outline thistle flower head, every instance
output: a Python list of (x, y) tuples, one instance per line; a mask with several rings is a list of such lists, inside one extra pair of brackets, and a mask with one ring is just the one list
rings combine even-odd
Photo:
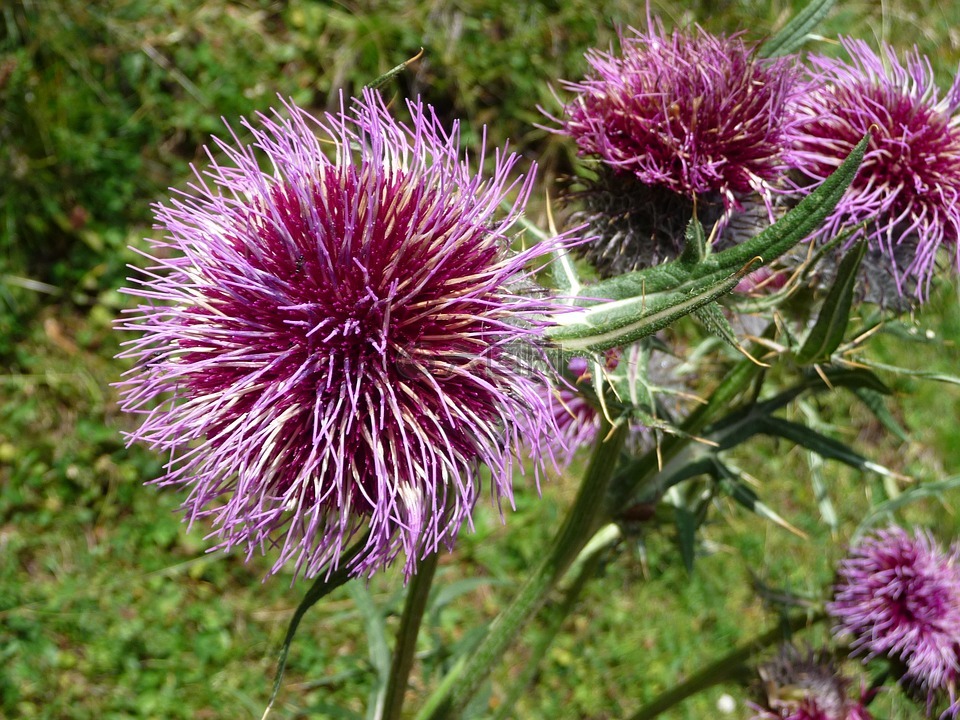
[(901, 683), (925, 692), (931, 705), (939, 692), (945, 690), (954, 705), (957, 676), (960, 672), (960, 554), (957, 549), (945, 554), (927, 532), (918, 531), (912, 536), (900, 528), (892, 528), (867, 537), (851, 550), (850, 555), (840, 564), (834, 598), (826, 608), (836, 620), (835, 634), (852, 637), (851, 646), (854, 653), (864, 655), (866, 660), (880, 655), (899, 661), (904, 667)]
[(753, 720), (870, 720), (871, 716), (865, 705), (866, 695), (862, 693), (860, 699), (854, 700), (849, 695), (850, 680), (841, 674), (829, 654), (810, 650), (804, 652), (787, 643), (781, 649), (777, 656), (757, 669), (762, 685), (763, 705), (753, 707), (759, 711)]
[(598, 156), (607, 166), (633, 175), (644, 184), (663, 187), (687, 198), (717, 192), (724, 196), (725, 205), (733, 205), (737, 194), (769, 192), (768, 182), (778, 179), (781, 172), (787, 105), (796, 75), (792, 60), (763, 61), (756, 56), (755, 47), (744, 42), (741, 36), (715, 36), (698, 27), (685, 31), (676, 30), (668, 36), (661, 24), (653, 21), (646, 32), (632, 30), (632, 36), (621, 35), (620, 55), (593, 50), (586, 55), (592, 73), (580, 83), (565, 83), (578, 97), (567, 106), (563, 130), (575, 139), (583, 153)]
[[(142, 425), (130, 436), (170, 455), (161, 484), (189, 487), (185, 509), (188, 520), (209, 519), (221, 548), (244, 547), (248, 556), (274, 545), (279, 552), (272, 573), (288, 562), (307, 577), (335, 568), (346, 544), (366, 527), (370, 534), (350, 571), (369, 574), (403, 554), (406, 573), (413, 573), (419, 559), (452, 541), (478, 499), (480, 465), (490, 468), (492, 497), (511, 501), (511, 477), (523, 433), (535, 467), (543, 460), (536, 438), (552, 436), (553, 416), (538, 390), (545, 380), (520, 361), (521, 353), (534, 354), (551, 302), (517, 292), (529, 275), (529, 263), (549, 252), (551, 241), (513, 254), (508, 233), (529, 193), (531, 177), (520, 183), (507, 179), (517, 156), (496, 154), (492, 179), (473, 174), (459, 151), (458, 127), (446, 133), (430, 108), (410, 103), (411, 124), (395, 121), (377, 94), (368, 92), (348, 108), (319, 119), (294, 106), (244, 125), (253, 141), (215, 141), (226, 161), (214, 160), (186, 192), (155, 210), (166, 238), (154, 241), (149, 263), (127, 291), (145, 300), (118, 325), (141, 334), (122, 354), (135, 362), (121, 386), (124, 410), (142, 415)], [(497, 211), (511, 189), (520, 197), (502, 220)]]
[(885, 44), (878, 55), (865, 42), (848, 38), (841, 40), (851, 62), (817, 56), (809, 58), (813, 70), (808, 90), (796, 100), (796, 121), (790, 125), (793, 163), (808, 180), (806, 189), (813, 189), (834, 170), (869, 129), (872, 140), (853, 184), (827, 221), (819, 236), (829, 241), (844, 227), (867, 221), (866, 234), (872, 246), (881, 249), (891, 260), (889, 272), (894, 275), (901, 294), (915, 292), (921, 299), (928, 290), (939, 248), (947, 247), (960, 267), (960, 114), (960, 75), (943, 97), (937, 88), (929, 61), (914, 50), (901, 62), (891, 47)]
[[(591, 51), (585, 56), (592, 70), (583, 81), (563, 85), (577, 95), (565, 108), (560, 131), (576, 140), (582, 155), (596, 157), (602, 162), (598, 180), (582, 194), (588, 201), (587, 217), (596, 216), (591, 228), (603, 238), (602, 217), (621, 235), (607, 244), (631, 244), (630, 258), (634, 251), (669, 257), (676, 253), (669, 243), (681, 237), (696, 203), (701, 221), (709, 227), (719, 220), (724, 227), (734, 212), (758, 198), (770, 215), (773, 190), (786, 166), (784, 155), (789, 120), (788, 109), (798, 74), (791, 59), (761, 60), (741, 36), (715, 36), (698, 27), (668, 34), (659, 22), (651, 21), (647, 31), (632, 30), (620, 37), (621, 53)], [(664, 250), (645, 251), (645, 246), (666, 243)]]

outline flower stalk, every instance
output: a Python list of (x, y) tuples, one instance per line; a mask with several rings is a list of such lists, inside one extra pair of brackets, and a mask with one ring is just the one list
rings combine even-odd
[(679, 683), (655, 698), (630, 716), (630, 720), (651, 720), (695, 694), (734, 677), (741, 670), (744, 663), (752, 657), (768, 647), (783, 640), (785, 635), (795, 632), (823, 621), (827, 617), (825, 613), (821, 612), (811, 618), (807, 615), (800, 615), (787, 619), (785, 623), (774, 628), (740, 645), (732, 651), (701, 669), (683, 682)]
[(605, 419), (601, 424), (598, 439), (575, 501), (550, 547), (550, 551), (519, 591), (509, 606), (495, 619), (488, 632), (470, 658), (455, 665), (418, 716), (416, 720), (436, 720), (458, 717), (491, 672), (517, 634), (542, 606), (551, 591), (601, 525), (605, 512), (604, 500), (628, 432), (626, 423), (612, 425)]
[(420, 561), (418, 571), (410, 580), (392, 661), (381, 720), (399, 720), (414, 658), (417, 639), (438, 563), (438, 553), (434, 552)]

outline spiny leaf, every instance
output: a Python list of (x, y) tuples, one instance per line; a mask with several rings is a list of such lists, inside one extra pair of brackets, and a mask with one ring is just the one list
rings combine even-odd
[(873, 525), (882, 520), (889, 519), (893, 512), (920, 500), (931, 498), (940, 498), (947, 492), (960, 487), (960, 475), (955, 475), (939, 481), (922, 483), (909, 488), (897, 496), (883, 502), (872, 508), (859, 524), (851, 539), (851, 543), (856, 543)]
[(838, 517), (831, 499), (827, 491), (827, 485), (824, 480), (822, 471), (824, 463), (823, 457), (812, 451), (807, 451), (807, 458), (811, 485), (822, 519), (831, 530), (835, 531), (839, 525)]
[(715, 458), (716, 473), (720, 487), (736, 502), (752, 512), (801, 537), (808, 536), (783, 518), (771, 508), (761, 501), (755, 491), (745, 483), (739, 471), (727, 466)]
[[(882, 395), (892, 395), (891, 390), (876, 374), (865, 368), (834, 368), (825, 368), (824, 374), (831, 387), (841, 387), (853, 390), (860, 388), (864, 388)], [(822, 384), (823, 379), (816, 373), (809, 376), (818, 378)]]
[(787, 55), (796, 51), (802, 46), (807, 36), (811, 31), (829, 12), (836, 0), (812, 0), (798, 13), (775, 35), (762, 45), (759, 51), (760, 56), (769, 58)]
[(870, 388), (864, 387), (859, 387), (851, 390), (867, 407), (883, 426), (903, 442), (909, 442), (911, 438), (886, 406), (883, 395)]
[(872, 462), (850, 448), (845, 444), (822, 434), (804, 425), (776, 417), (766, 416), (762, 419), (763, 433), (771, 435), (775, 435), (791, 441), (818, 454), (823, 458), (836, 460), (862, 471), (871, 471), (887, 477), (903, 477), (881, 465)]
[(685, 234), (685, 245), (679, 259), (681, 265), (691, 268), (701, 262), (707, 257), (708, 251), (704, 230), (702, 225), (695, 216), (688, 224)]
[(376, 605), (368, 589), (362, 584), (348, 585), (348, 590), (364, 622), (367, 638), (368, 654), (372, 666), (376, 671), (376, 681), (371, 689), (367, 710), (367, 720), (376, 720), (381, 714), (390, 673), (391, 655), (386, 638), (386, 625), (383, 613)]
[(740, 349), (740, 345), (733, 329), (726, 317), (723, 313), (718, 303), (714, 302), (697, 309), (693, 313), (694, 318), (702, 324), (708, 332), (719, 338), (735, 349)]
[(813, 192), (807, 196), (777, 222), (749, 240), (721, 252), (712, 254), (691, 268), (674, 261), (609, 279), (589, 286), (589, 298), (616, 300), (667, 291), (681, 291), (686, 284), (695, 284), (709, 277), (723, 277), (728, 273), (760, 258), (759, 265), (768, 264), (818, 229), (840, 200), (857, 172), (870, 138), (869, 132), (855, 147), (839, 167)]
[(960, 385), (960, 377), (944, 373), (932, 371), (921, 371), (904, 368), (879, 362), (863, 358), (859, 358), (858, 363), (877, 369), (892, 372), (896, 374), (925, 379), (956, 385)]
[(400, 64), (389, 70), (385, 73), (372, 81), (366, 86), (367, 88), (378, 89), (404, 70), (411, 64), (421, 58), (424, 53), (424, 49), (422, 47), (417, 54)]
[(663, 292), (650, 296), (641, 296), (590, 307), (580, 312), (569, 313), (558, 317), (558, 324), (547, 329), (546, 335), (566, 352), (601, 351), (616, 347), (622, 347), (655, 333), (682, 317), (730, 292), (752, 268), (749, 263), (735, 273), (720, 280), (710, 277), (701, 280), (698, 284), (685, 287), (683, 291)]
[(802, 365), (825, 362), (829, 360), (832, 354), (840, 345), (843, 340), (848, 325), (859, 268), (866, 251), (866, 242), (860, 239), (841, 260), (835, 280), (822, 305), (816, 321), (802, 346), (796, 355), (796, 361)]

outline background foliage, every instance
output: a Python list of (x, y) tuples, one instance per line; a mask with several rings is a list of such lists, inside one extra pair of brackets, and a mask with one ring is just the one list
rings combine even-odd
[[(421, 93), (448, 118), (464, 118), (467, 142), (475, 142), (486, 122), (491, 145), (505, 142), (541, 164), (544, 183), (569, 170), (574, 149), (542, 128), (537, 106), (557, 108), (550, 84), (582, 74), (584, 49), (613, 42), (615, 24), (645, 24), (642, 4), (625, 0), (543, 0), (539, 2), (359, 0), (354, 2), (146, 0), (86, 3), (14, 0), (0, 6), (0, 718), (259, 718), (268, 697), (276, 650), (302, 590), (278, 578), (261, 585), (268, 563), (204, 555), (203, 529), (180, 526), (175, 494), (140, 485), (159, 474), (162, 458), (123, 443), (112, 383), (121, 373), (111, 321), (128, 302), (118, 291), (150, 225), (150, 203), (187, 178), (189, 162), (203, 162), (201, 145), (228, 120), (269, 108), (278, 93), (316, 110), (337, 108), (340, 89), (347, 95), (424, 47), (424, 56), (391, 86), (398, 94)], [(671, 537), (636, 534), (607, 563), (551, 651), (539, 682), (520, 705), (525, 718), (621, 717), (708, 658), (771, 623), (753, 580), (815, 595), (828, 580), (849, 530), (833, 534), (820, 517), (802, 452), (757, 439), (742, 462), (761, 480), (765, 499), (808, 536), (799, 538), (728, 505), (707, 529), (695, 573), (684, 572)], [(534, 561), (573, 491), (574, 482), (559, 478), (545, 487), (543, 499), (523, 483), (506, 528), (488, 507), (479, 508), (476, 533), (463, 535), (455, 554), (443, 558), (416, 687), (432, 681), (470, 627), (491, 616)], [(399, 574), (389, 571), (312, 609), (294, 645), (276, 718), (362, 716), (364, 698), (381, 659), (376, 654), (395, 627), (401, 596)], [(913, 478), (931, 480), (960, 471), (957, 395), (920, 381), (896, 380), (895, 389), (909, 400), (900, 419), (912, 431), (910, 443), (889, 438), (866, 412), (838, 404), (822, 409), (832, 433)], [(931, 56), (941, 81), (954, 74), (960, 54), (960, 6), (947, 0), (841, 3), (821, 29), (824, 38), (842, 31), (907, 47), (914, 43)], [(877, 359), (948, 372), (957, 366), (960, 314), (953, 289), (943, 286), (912, 327), (921, 339), (931, 332), (945, 345), (916, 345), (891, 334), (881, 340)], [(695, 19), (712, 31), (744, 29), (757, 40), (784, 22), (791, 8), (784, 0), (702, 0), (681, 4), (654, 2), (651, 8), (671, 25)], [(877, 478), (867, 481), (831, 463), (823, 471), (842, 528), (851, 528), (872, 502), (897, 490)], [(951, 507), (929, 502), (908, 507), (905, 518), (929, 525), (946, 539), (958, 533)], [(684, 718), (715, 716), (716, 691), (683, 706)], [(526, 649), (514, 652), (503, 674), (520, 671)]]

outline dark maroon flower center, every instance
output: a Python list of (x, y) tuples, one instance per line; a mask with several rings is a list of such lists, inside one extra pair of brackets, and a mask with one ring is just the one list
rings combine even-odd
[(497, 288), (491, 284), (489, 268), (497, 262), (498, 246), (487, 237), (487, 229), (464, 221), (462, 210), (401, 172), (373, 179), (351, 167), (329, 169), (303, 193), (288, 185), (276, 187), (267, 200), (232, 219), (227, 256), (205, 264), (210, 275), (203, 279), (203, 301), (190, 311), (181, 346), (190, 349), (183, 359), (199, 369), (189, 376), (189, 396), (218, 395), (231, 399), (206, 437), (216, 445), (218, 431), (257, 415), (283, 419), (275, 445), (295, 467), (307, 462), (318, 434), (333, 445), (332, 432), (346, 435), (350, 453), (343, 459), (357, 483), (353, 500), (361, 507), (375, 507), (376, 481), (390, 467), (428, 447), (440, 447), (467, 464), (479, 456), (474, 424), (459, 422), (446, 411), (443, 398), (454, 398), (479, 422), (497, 422), (497, 401), (457, 369), (468, 365), (474, 377), (483, 377), (488, 367), (476, 361), (481, 352), (496, 360), (498, 352), (485, 341)]

